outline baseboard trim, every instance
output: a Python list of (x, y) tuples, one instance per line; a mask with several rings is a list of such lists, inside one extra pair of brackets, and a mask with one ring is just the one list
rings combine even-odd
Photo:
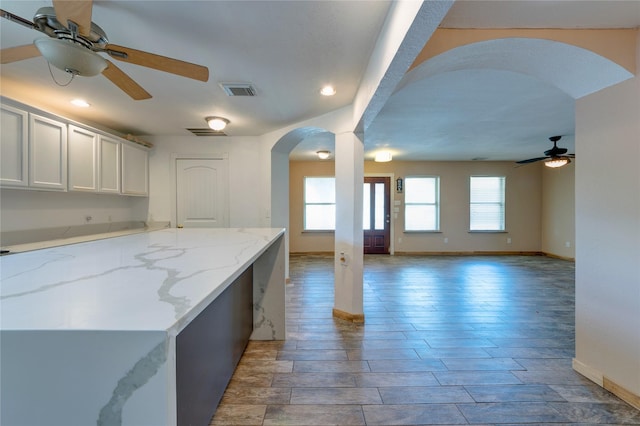
[[(414, 252), (397, 251), (389, 255), (406, 256), (480, 256), (484, 255), (489, 256), (507, 256), (511, 255), (528, 256), (544, 256), (569, 261), (575, 262), (575, 258), (563, 256), (545, 252), (537, 251), (418, 251)], [(336, 252), (330, 251), (315, 251), (311, 252), (290, 252), (290, 256), (334, 256)]]
[(532, 256), (544, 256), (544, 252), (534, 251), (439, 251), (417, 252), (411, 252), (395, 251), (395, 255), (402, 256), (505, 256), (509, 255)]
[(354, 323), (361, 324), (365, 323), (365, 318), (364, 314), (354, 314), (350, 313), (334, 308), (333, 309), (333, 317)]
[(574, 358), (573, 358), (572, 362), (572, 366), (574, 370), (595, 383), (602, 387), (603, 387), (604, 378), (603, 374), (599, 371), (589, 366)]
[(617, 396), (634, 407), (640, 410), (640, 396), (619, 385), (608, 378), (604, 376), (603, 380), (604, 388)]
[(575, 258), (572, 257), (562, 256), (550, 253), (543, 252), (543, 253), (545, 256), (558, 259), (563, 260), (575, 262)]
[(289, 255), (292, 256), (325, 256), (329, 255), (332, 256), (336, 255), (334, 251), (311, 251), (309, 252), (290, 252)]
[(572, 362), (573, 369), (588, 379), (612, 393), (635, 408), (640, 409), (640, 396), (622, 386), (605, 376), (599, 371), (585, 364), (574, 358)]

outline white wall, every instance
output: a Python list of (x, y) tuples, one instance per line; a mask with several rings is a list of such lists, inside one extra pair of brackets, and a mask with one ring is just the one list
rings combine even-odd
[(541, 166), (542, 170), (542, 208), (541, 219), (542, 225), (541, 244), (542, 252), (568, 259), (575, 259), (575, 161), (568, 165), (555, 169)]
[(638, 396), (640, 392), (640, 76), (578, 100), (576, 104), (576, 311), (576, 349), (575, 368), (597, 382), (606, 377)]
[(169, 136), (148, 138), (155, 146), (149, 156), (151, 189), (150, 190), (148, 220), (153, 221), (171, 221), (172, 203), (175, 198), (175, 176), (171, 162), (173, 154), (187, 155), (220, 154), (228, 153), (229, 165), (229, 207), (230, 227), (260, 227), (269, 226), (268, 207), (264, 202), (263, 189), (265, 183), (263, 170), (271, 158), (264, 156), (259, 137), (193, 137)]

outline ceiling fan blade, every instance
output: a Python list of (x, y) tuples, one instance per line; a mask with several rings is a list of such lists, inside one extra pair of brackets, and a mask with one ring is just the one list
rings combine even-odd
[(547, 159), (550, 157), (537, 157), (539, 158), (535, 158), (524, 160), (518, 161), (515, 163), (520, 164), (526, 164), (535, 162)]
[(55, 10), (57, 21), (69, 29), (69, 21), (74, 22), (78, 27), (77, 32), (82, 35), (88, 36), (91, 31), (92, 8), (93, 4), (93, 0), (53, 0), (53, 5)]
[(135, 100), (142, 100), (151, 98), (151, 95), (126, 74), (111, 62), (107, 60), (108, 66), (102, 73), (104, 76)]
[(25, 45), (19, 46), (3, 49), (0, 52), (0, 64), (6, 64), (36, 57), (40, 56), (41, 54), (34, 44)]
[(15, 15), (9, 12), (2, 9), (0, 9), (0, 15), (1, 17), (24, 26), (30, 29), (39, 30), (39, 28), (32, 22), (17, 15)]
[[(125, 47), (110, 44), (106, 46), (106, 50), (114, 59), (139, 65), (197, 80), (205, 82), (209, 80), (209, 71), (207, 67), (202, 66), (187, 62), (154, 54)], [(123, 52), (125, 55), (118, 54)]]

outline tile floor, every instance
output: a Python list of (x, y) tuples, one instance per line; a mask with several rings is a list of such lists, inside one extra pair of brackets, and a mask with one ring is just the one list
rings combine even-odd
[(250, 342), (210, 425), (372, 425), (481, 424), (640, 424), (640, 412), (573, 371), (570, 363), (574, 354), (574, 263), (543, 257), (366, 256), (364, 284), (365, 325), (356, 325), (333, 318), (333, 257), (304, 255), (291, 257), (290, 272), (291, 284), (287, 286), (287, 307), (288, 339), (283, 342)]

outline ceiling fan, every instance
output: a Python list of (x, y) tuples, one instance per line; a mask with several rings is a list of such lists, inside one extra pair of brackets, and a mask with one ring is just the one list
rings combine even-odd
[(525, 160), (517, 161), (516, 164), (526, 164), (535, 162), (543, 160), (546, 160), (544, 164), (548, 167), (555, 168), (563, 166), (571, 162), (571, 158), (575, 158), (575, 154), (566, 154), (568, 149), (564, 148), (557, 147), (557, 143), (561, 138), (561, 136), (553, 136), (548, 139), (555, 145), (552, 148), (544, 152), (545, 156), (541, 157), (533, 158)]
[(5, 64), (35, 57), (42, 55), (52, 65), (74, 76), (93, 76), (100, 73), (135, 100), (150, 99), (151, 95), (131, 78), (110, 61), (98, 53), (104, 53), (115, 59), (205, 82), (209, 80), (209, 72), (207, 67), (202, 66), (126, 47), (110, 44), (104, 31), (96, 24), (91, 21), (93, 0), (68, 1), (53, 0), (53, 7), (42, 7), (35, 13), (33, 22), (1, 9), (0, 15), (4, 18), (43, 33), (49, 37), (36, 39), (33, 44), (18, 46), (0, 50), (0, 63)]

